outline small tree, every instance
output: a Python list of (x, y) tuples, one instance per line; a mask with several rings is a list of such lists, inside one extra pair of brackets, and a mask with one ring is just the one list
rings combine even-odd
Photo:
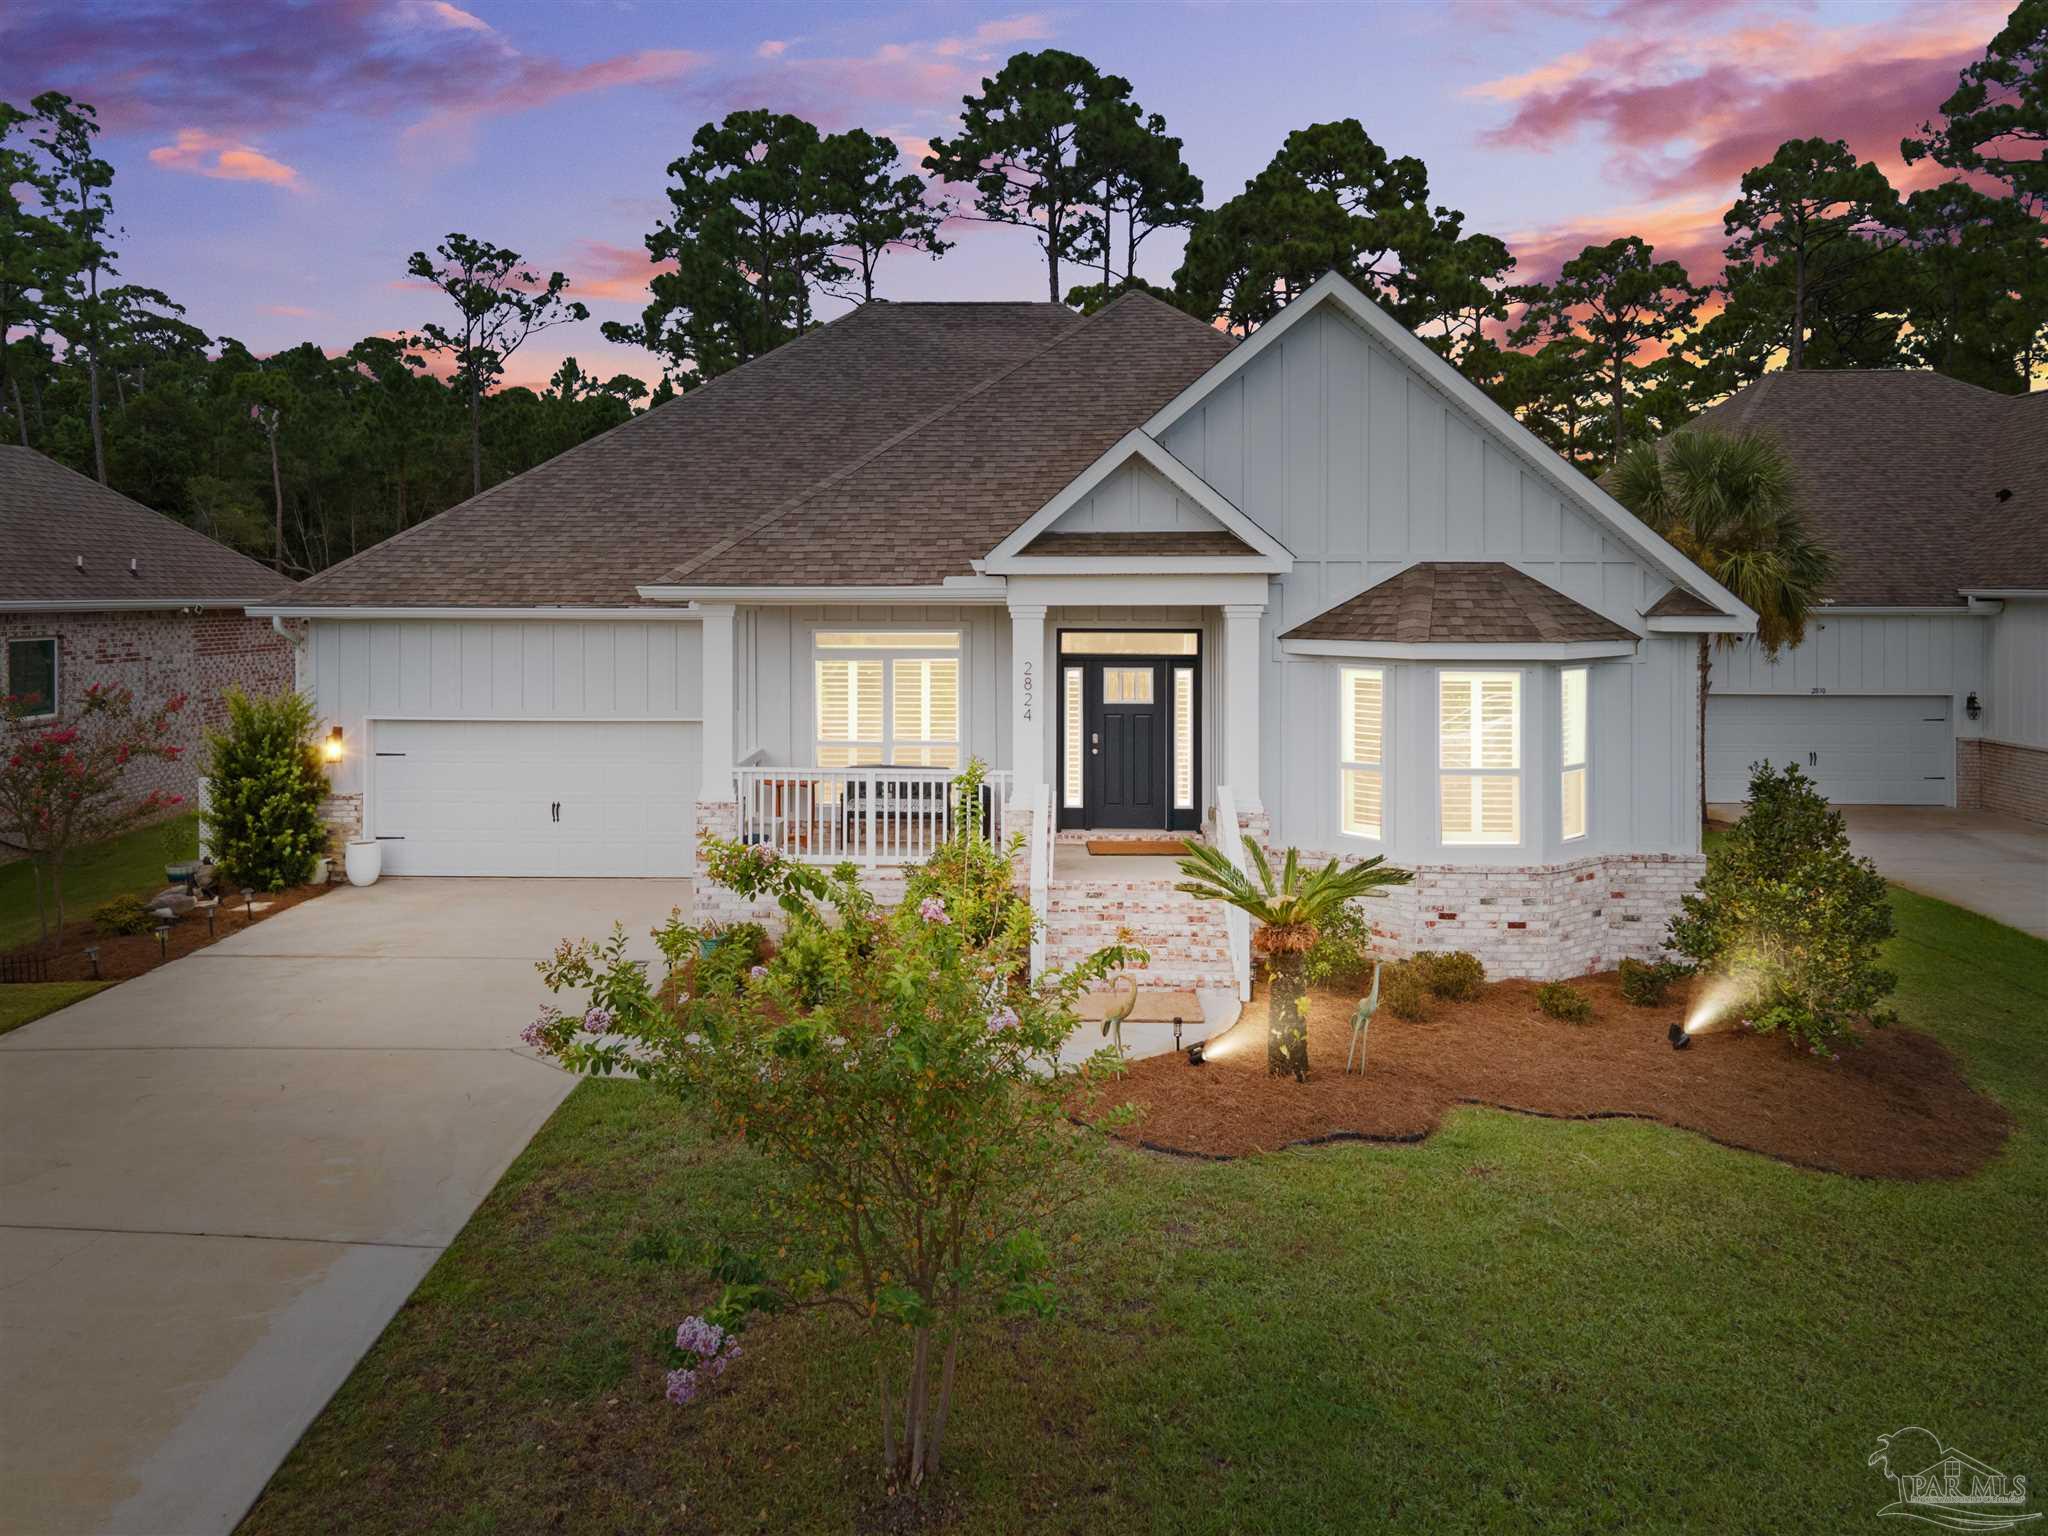
[(64, 927), (63, 864), (69, 850), (125, 831), (180, 803), (178, 796), (155, 790), (137, 794), (125, 786), (127, 767), (139, 760), (175, 761), (183, 749), (168, 739), (186, 696), (176, 694), (148, 712), (137, 712), (130, 689), (88, 686), (77, 709), (65, 717), (48, 717), (40, 695), (10, 693), (0, 698), (0, 725), (4, 725), (4, 756), (0, 756), (0, 844), (27, 857), (33, 869), (41, 940), (51, 942), (50, 908), (54, 906), (56, 936)]
[(1734, 987), (1734, 1007), (1760, 1032), (1783, 1031), (1824, 1058), (1839, 1044), (1853, 1041), (1856, 1021), (1882, 1026), (1892, 1019), (1879, 1005), (1894, 989), (1896, 977), (1878, 964), (1880, 947), (1894, 932), (1886, 884), (1871, 861), (1852, 854), (1844, 821), (1796, 766), (1780, 770), (1761, 762), (1752, 771), (1746, 815), (1709, 855), (1706, 875), (1669, 925), (1669, 946)]
[(1217, 848), (1189, 841), (1180, 869), (1186, 879), (1175, 888), (1201, 899), (1222, 901), (1242, 910), (1261, 925), (1252, 938), (1253, 948), (1267, 959), (1271, 976), (1267, 1070), (1274, 1076), (1292, 1072), (1297, 1082), (1305, 1081), (1308, 1068), (1306, 993), (1307, 959), (1322, 926), (1347, 902), (1412, 880), (1412, 874), (1376, 856), (1346, 868), (1336, 858), (1314, 872), (1303, 871), (1297, 849), (1289, 848), (1277, 883), (1262, 847), (1247, 835), (1243, 844), (1257, 875), (1257, 885)]
[(527, 1042), (581, 1073), (630, 1072), (706, 1110), (716, 1128), (743, 1139), (789, 1177), (766, 1211), (770, 1257), (739, 1256), (719, 1243), (713, 1271), (733, 1284), (710, 1318), (687, 1322), (677, 1344), (695, 1363), (671, 1377), (670, 1397), (687, 1402), (731, 1354), (726, 1333), (752, 1308), (834, 1306), (859, 1319), (881, 1342), (909, 1349), (907, 1372), (876, 1362), (884, 1468), (913, 1488), (938, 1469), (964, 1325), (987, 1312), (1044, 1312), (1052, 1305), (1045, 1223), (1080, 1194), (1082, 1169), (1103, 1144), (1067, 1123), (1068, 1101), (1092, 1095), (1111, 1068), (1107, 1055), (1077, 1067), (1059, 1061), (1081, 991), (1131, 956), (1107, 949), (1072, 969), (1027, 980), (1033, 913), (1014, 888), (1008, 855), (979, 835), (979, 770), (969, 769), (960, 834), (912, 876), (901, 904), (885, 911), (862, 889), (852, 864), (829, 871), (785, 862), (767, 847), (715, 842), (708, 851), (713, 879), (745, 897), (773, 897), (788, 919), (779, 949), (750, 969), (698, 961), (699, 932), (674, 920), (654, 934), (669, 970), (660, 986), (624, 955), (623, 928), (606, 943), (565, 943), (539, 968), (552, 991), (587, 990), (590, 1006), (579, 1015), (548, 1009), (526, 1033)]
[(312, 703), (294, 690), (254, 698), (233, 687), (223, 696), (228, 718), (224, 731), (208, 733), (210, 803), (204, 820), (213, 856), (224, 874), (240, 888), (275, 891), (306, 880), (329, 835), (319, 808), (330, 787), (319, 760)]

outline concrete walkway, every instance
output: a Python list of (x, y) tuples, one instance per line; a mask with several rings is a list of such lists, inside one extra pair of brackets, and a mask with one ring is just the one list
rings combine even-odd
[(49, 1536), (89, 1532), (177, 1535), (231, 1531), (287, 1451), (574, 1082), (518, 1046), (518, 1033), (546, 996), (532, 967), (563, 935), (601, 935), (623, 919), (639, 954), (654, 955), (645, 934), (689, 888), (657, 881), (390, 880), (368, 890), (344, 889), (0, 1038), (0, 1531)]
[(2048, 939), (2048, 826), (1991, 813), (1915, 807), (1845, 806), (1844, 811), (1854, 849), (1873, 860), (1888, 879), (1916, 891), (1973, 910), (2040, 938)]

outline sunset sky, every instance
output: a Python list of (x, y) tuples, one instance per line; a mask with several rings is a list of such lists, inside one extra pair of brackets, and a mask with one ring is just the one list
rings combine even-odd
[[(861, 125), (913, 148), (952, 127), (961, 99), (1014, 50), (1058, 45), (1132, 80), (1139, 103), (1164, 114), (1215, 204), (1236, 192), (1296, 126), (1355, 115), (1388, 150), (1423, 157), (1437, 198), (1510, 243), (1524, 276), (1543, 276), (1587, 241), (1638, 232), (1706, 278), (1719, 271), (1720, 219), (1741, 173), (1790, 136), (1844, 137), (1906, 188), (1940, 176), (1936, 167), (1901, 168), (1897, 141), (1932, 113), (2003, 20), (2008, 4), (1635, 0), (1328, 5), (902, 6), (408, 0), (130, 4), (12, 0), (0, 7), (0, 98), (18, 103), (53, 87), (98, 106), (116, 179), (124, 279), (166, 289), (201, 327), (265, 352), (309, 339), (331, 349), (438, 317), (435, 296), (402, 278), (406, 255), (455, 229), (519, 249), (544, 268), (564, 269), (594, 318), (544, 335), (512, 362), (514, 382), (543, 380), (566, 353), (594, 371), (657, 374), (648, 355), (602, 341), (598, 320), (633, 317), (644, 300), (643, 237), (662, 209), (665, 168), (703, 121), (755, 105), (802, 114), (827, 129)], [(882, 291), (896, 298), (1042, 298), (1044, 269), (1026, 232), (969, 224), (940, 264), (898, 253), (883, 266)], [(1164, 283), (1178, 262), (1179, 239), (1163, 234), (1147, 245), (1146, 276)]]

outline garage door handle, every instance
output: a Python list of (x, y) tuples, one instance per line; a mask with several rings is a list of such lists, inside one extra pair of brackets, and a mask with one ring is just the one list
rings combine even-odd
[(558, 823), (560, 818), (560, 802), (553, 802), (551, 809), (551, 820)]

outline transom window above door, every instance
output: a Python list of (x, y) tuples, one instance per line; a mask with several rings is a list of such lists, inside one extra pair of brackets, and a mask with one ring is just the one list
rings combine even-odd
[(961, 635), (959, 631), (903, 630), (817, 631), (814, 637), (816, 716), (816, 763), (821, 767), (888, 765), (957, 769), (961, 762)]
[(1199, 633), (1195, 631), (1120, 631), (1066, 630), (1060, 634), (1060, 651), (1067, 655), (1196, 656), (1199, 652)]

